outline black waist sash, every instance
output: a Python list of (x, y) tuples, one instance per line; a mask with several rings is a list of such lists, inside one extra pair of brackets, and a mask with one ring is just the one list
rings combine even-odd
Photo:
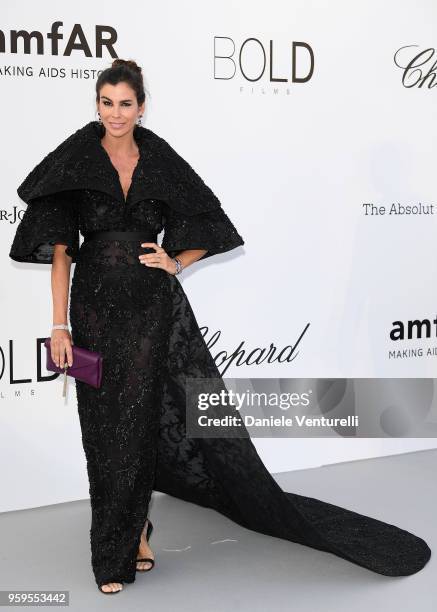
[(152, 242), (156, 242), (157, 238), (157, 234), (152, 234), (149, 230), (139, 231), (108, 230), (94, 230), (84, 234), (84, 241), (97, 239), (106, 240), (122, 240), (129, 241)]

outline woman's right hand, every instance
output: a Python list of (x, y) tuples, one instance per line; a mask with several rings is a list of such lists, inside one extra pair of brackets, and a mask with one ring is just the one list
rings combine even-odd
[(71, 336), (69, 331), (65, 330), (52, 330), (51, 339), (51, 357), (56, 365), (63, 369), (66, 361), (70, 367), (73, 363), (73, 357)]

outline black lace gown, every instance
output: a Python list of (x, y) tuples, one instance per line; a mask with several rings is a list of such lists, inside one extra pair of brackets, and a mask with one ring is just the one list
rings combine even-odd
[(141, 154), (125, 201), (117, 172), (100, 142), (103, 132), (98, 122), (90, 122), (66, 139), (34, 168), (17, 190), (27, 207), (14, 238), (9, 257), (19, 262), (52, 263), (54, 243), (65, 244), (75, 264), (71, 287), (69, 312), (73, 344), (103, 353), (103, 383), (99, 390), (77, 380), (76, 387), (83, 446), (87, 462), (92, 517), (90, 535), (92, 566), (97, 584), (135, 581), (136, 557), (153, 489), (218, 511), (246, 528), (329, 552), (375, 572), (389, 576), (402, 576), (416, 573), (428, 562), (431, 552), (424, 540), (398, 527), (320, 500), (283, 491), (265, 467), (248, 435), (242, 439), (241, 428), (227, 438), (202, 439), (186, 437), (185, 396), (184, 384), (187, 377), (220, 379), (220, 373), (208, 349), (186, 295), (178, 278), (160, 269), (141, 265), (137, 254), (153, 251), (139, 246), (141, 241), (86, 239), (79, 248), (79, 232), (88, 239), (93, 230), (144, 231), (145, 241), (152, 241), (164, 229), (163, 248), (171, 255), (190, 248), (208, 249), (206, 257), (235, 248), (244, 243), (215, 196), (196, 173), (162, 138), (146, 128), (135, 128), (134, 134)]

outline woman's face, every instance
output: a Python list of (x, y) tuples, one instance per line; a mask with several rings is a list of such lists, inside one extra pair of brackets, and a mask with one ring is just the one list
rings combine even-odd
[(105, 128), (107, 133), (117, 137), (122, 136), (133, 130), (139, 116), (143, 114), (145, 105), (138, 106), (137, 100), (134, 90), (125, 82), (121, 82), (115, 85), (105, 83), (100, 90), (100, 99), (97, 105), (97, 110), (100, 114), (101, 120)]

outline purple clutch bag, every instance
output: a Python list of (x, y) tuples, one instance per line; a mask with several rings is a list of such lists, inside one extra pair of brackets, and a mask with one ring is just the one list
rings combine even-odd
[(46, 349), (46, 369), (53, 372), (64, 373), (64, 383), (63, 396), (66, 396), (66, 390), (67, 374), (96, 388), (101, 387), (103, 358), (101, 354), (90, 350), (72, 345), (73, 359), (73, 365), (70, 367), (67, 362), (64, 368), (58, 367), (53, 360), (51, 356), (51, 338), (46, 338), (44, 342)]

